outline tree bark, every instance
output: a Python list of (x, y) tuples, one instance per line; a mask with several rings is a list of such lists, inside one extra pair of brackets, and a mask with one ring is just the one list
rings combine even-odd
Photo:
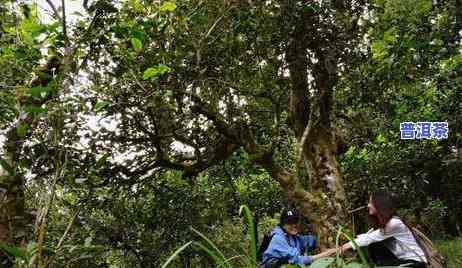
[(27, 233), (26, 226), (27, 217), (25, 209), (24, 186), (24, 179), (22, 175), (16, 172), (16, 168), (18, 164), (19, 159), (23, 142), (22, 138), (18, 135), (17, 130), (18, 126), (27, 122), (28, 122), (27, 118), (25, 119), (21, 119), (8, 131), (6, 136), (7, 138), (4, 148), (5, 155), (4, 160), (6, 163), (12, 170), (4, 170), (3, 174), (0, 175), (1, 198), (0, 225), (0, 242), (3, 243), (16, 245), (20, 245), (25, 241), (25, 237)]
[[(291, 81), (290, 98), (291, 123), (299, 144), (299, 161), (306, 164), (298, 166), (306, 169), (307, 177), (295, 177), (291, 179), (291, 185), (282, 185), (290, 192), (300, 192), (300, 189), (291, 190), (290, 188), (299, 188), (303, 185), (308, 185), (306, 198), (297, 198), (297, 194), (288, 195), (299, 204), (301, 213), (310, 218), (316, 226), (316, 231), (320, 238), (321, 247), (332, 247), (335, 243), (337, 226), (348, 224), (348, 219), (345, 212), (345, 194), (343, 186), (343, 180), (337, 157), (337, 151), (333, 112), (333, 91), (337, 78), (337, 66), (334, 48), (329, 49), (328, 45), (320, 37), (316, 37), (316, 24), (317, 16), (307, 13), (296, 26), (289, 42), (286, 53)], [(312, 75), (314, 80), (311, 86), (308, 82), (308, 72)], [(315, 59), (310, 62), (309, 58), (314, 54)], [(308, 50), (313, 53), (308, 55)]]
[(336, 155), (336, 147), (333, 132), (324, 130), (321, 125), (314, 133), (310, 141), (309, 148), (304, 155), (310, 164), (310, 168), (308, 172), (310, 176), (312, 194), (317, 198), (323, 201), (317, 203), (321, 205), (315, 210), (310, 213), (313, 221), (317, 227), (317, 231), (321, 239), (321, 244), (329, 246), (333, 246), (335, 242), (335, 231), (339, 225), (347, 225), (349, 222), (345, 212), (345, 195), (343, 185), (343, 180)]

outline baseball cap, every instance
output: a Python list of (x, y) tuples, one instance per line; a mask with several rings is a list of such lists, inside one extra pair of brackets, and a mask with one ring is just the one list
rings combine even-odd
[(282, 225), (287, 224), (295, 223), (299, 222), (300, 218), (300, 216), (296, 211), (287, 209), (282, 211), (280, 219), (280, 222)]

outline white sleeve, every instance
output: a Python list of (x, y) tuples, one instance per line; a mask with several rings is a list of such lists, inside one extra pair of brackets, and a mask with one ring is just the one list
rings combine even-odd
[[(404, 226), (400, 226), (403, 225), (401, 221), (397, 219), (393, 218), (392, 218), (385, 227), (386, 231), (383, 230), (385, 229), (377, 229), (373, 230), (373, 229), (369, 230), (367, 233), (358, 235), (356, 239), (354, 240), (356, 244), (360, 247), (368, 246), (369, 244), (377, 242), (382, 241), (395, 235), (400, 232), (403, 227)], [(351, 242), (350, 241), (350, 245), (353, 249), (355, 245)]]

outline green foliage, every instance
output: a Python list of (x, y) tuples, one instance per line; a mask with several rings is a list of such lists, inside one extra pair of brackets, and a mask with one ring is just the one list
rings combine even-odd
[[(15, 246), (11, 246), (0, 244), (0, 251), (6, 253), (10, 258), (14, 260), (15, 267), (25, 268), (29, 268), (36, 267), (35, 262), (37, 258), (38, 250), (37, 244), (34, 242), (30, 242), (23, 248)], [(44, 252), (50, 256), (56, 253), (48, 248), (43, 248)]]
[[(340, 125), (355, 138), (349, 140), (350, 147), (342, 158), (341, 163), (347, 183), (349, 200), (352, 208), (361, 207), (371, 191), (386, 189), (399, 195), (401, 208), (411, 208), (403, 211), (409, 217), (411, 222), (425, 226), (426, 231), (437, 237), (448, 231), (453, 235), (458, 235), (457, 229), (461, 203), (451, 196), (461, 191), (460, 184), (456, 182), (460, 178), (461, 166), (456, 156), (455, 148), (461, 139), (459, 134), (460, 107), (451, 100), (460, 101), (460, 80), (454, 79), (461, 71), (458, 63), (460, 44), (457, 44), (453, 22), (457, 16), (454, 10), (456, 3), (451, 1), (432, 6), (431, 1), (374, 1), (374, 26), (370, 28), (371, 46), (364, 57), (360, 57), (355, 69), (340, 83), (336, 98), (342, 103), (339, 107), (351, 120)], [(417, 141), (404, 142), (400, 140), (399, 123), (406, 121), (448, 121), (450, 130), (449, 140), (437, 141)], [(445, 214), (444, 211), (453, 211)]]
[(143, 79), (146, 80), (153, 79), (159, 76), (170, 72), (171, 70), (171, 68), (163, 64), (158, 64), (157, 66), (151, 67), (145, 70), (143, 74)]
[(100, 101), (96, 103), (95, 107), (95, 111), (98, 112), (103, 110), (109, 107), (112, 103), (108, 101)]
[(16, 168), (10, 165), (4, 158), (0, 157), (0, 164), (4, 170), (5, 169), (11, 176), (15, 176), (17, 173)]
[(130, 40), (133, 47), (136, 51), (140, 51), (141, 50), (143, 45), (141, 40), (137, 38), (131, 38)]
[[(36, 98), (46, 98), (47, 96), (47, 95), (51, 93), (51, 89), (49, 87), (37, 86), (35, 87), (33, 87), (28, 90), (27, 93)], [(46, 79), (52, 79), (47, 77)]]
[(446, 257), (448, 268), (456, 268), (461, 267), (462, 263), (462, 239), (458, 238), (459, 239), (448, 240), (444, 240), (436, 241), (435, 245), (441, 254)]
[(387, 50), (386, 45), (383, 41), (374, 41), (372, 44), (371, 48), (372, 50), (372, 58), (378, 61), (382, 61), (388, 57), (389, 55)]
[(16, 131), (18, 136), (22, 138), (26, 137), (28, 131), (30, 127), (28, 124), (21, 124), (17, 126)]
[(216, 264), (220, 267), (230, 268), (229, 264), (225, 256), (215, 244), (203, 234), (198, 231), (194, 229), (192, 229), (196, 234), (200, 236), (200, 238), (205, 242), (205, 246), (204, 244), (200, 242), (196, 242), (195, 245), (199, 246), (199, 248), (205, 251), (208, 255), (212, 257)]
[(173, 260), (176, 257), (190, 245), (194, 245), (208, 254), (212, 259), (217, 266), (217, 267), (232, 268), (231, 260), (236, 259), (244, 258), (246, 262), (245, 261), (244, 267), (255, 267), (257, 263), (256, 257), (256, 252), (257, 242), (255, 239), (255, 231), (254, 220), (248, 207), (244, 205), (240, 209), (240, 215), (242, 212), (249, 228), (248, 236), (249, 234), (249, 240), (250, 256), (245, 253), (228, 258), (226, 258), (223, 252), (219, 249), (217, 245), (208, 238), (204, 234), (193, 228), (192, 227), (193, 232), (197, 234), (201, 239), (202, 242), (189, 242), (184, 245), (177, 250), (169, 257), (167, 261), (162, 267), (167, 267)]
[(21, 248), (13, 246), (3, 245), (5, 244), (0, 244), (0, 250), (6, 253), (12, 257), (19, 258), (25, 258), (26, 254), (25, 253)]
[(27, 111), (25, 112), (30, 113), (36, 115), (49, 112), (48, 111), (48, 110), (49, 109), (38, 106), (32, 105), (28, 105), (24, 107), (24, 111)]
[(178, 7), (177, 6), (174, 2), (170, 1), (164, 1), (160, 7), (160, 11), (163, 12), (171, 12), (176, 11), (174, 10)]

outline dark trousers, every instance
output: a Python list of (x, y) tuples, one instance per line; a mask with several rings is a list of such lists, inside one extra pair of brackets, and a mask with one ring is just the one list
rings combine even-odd
[(379, 242), (370, 244), (367, 248), (370, 260), (377, 266), (398, 266), (402, 264), (410, 264), (406, 267), (419, 268), (425, 268), (425, 263), (412, 260), (405, 260), (399, 259), (385, 246), (384, 241)]
[(260, 267), (265, 268), (278, 268), (282, 267), (283, 264), (287, 264), (288, 262), (282, 259), (274, 258), (270, 258), (265, 261), (265, 263), (262, 263)]
[[(11, 259), (3, 255), (4, 256), (0, 256), (0, 267), (5, 268), (12, 268), (13, 266), (13, 262), (12, 264)], [(1, 252), (0, 255), (2, 254)]]

